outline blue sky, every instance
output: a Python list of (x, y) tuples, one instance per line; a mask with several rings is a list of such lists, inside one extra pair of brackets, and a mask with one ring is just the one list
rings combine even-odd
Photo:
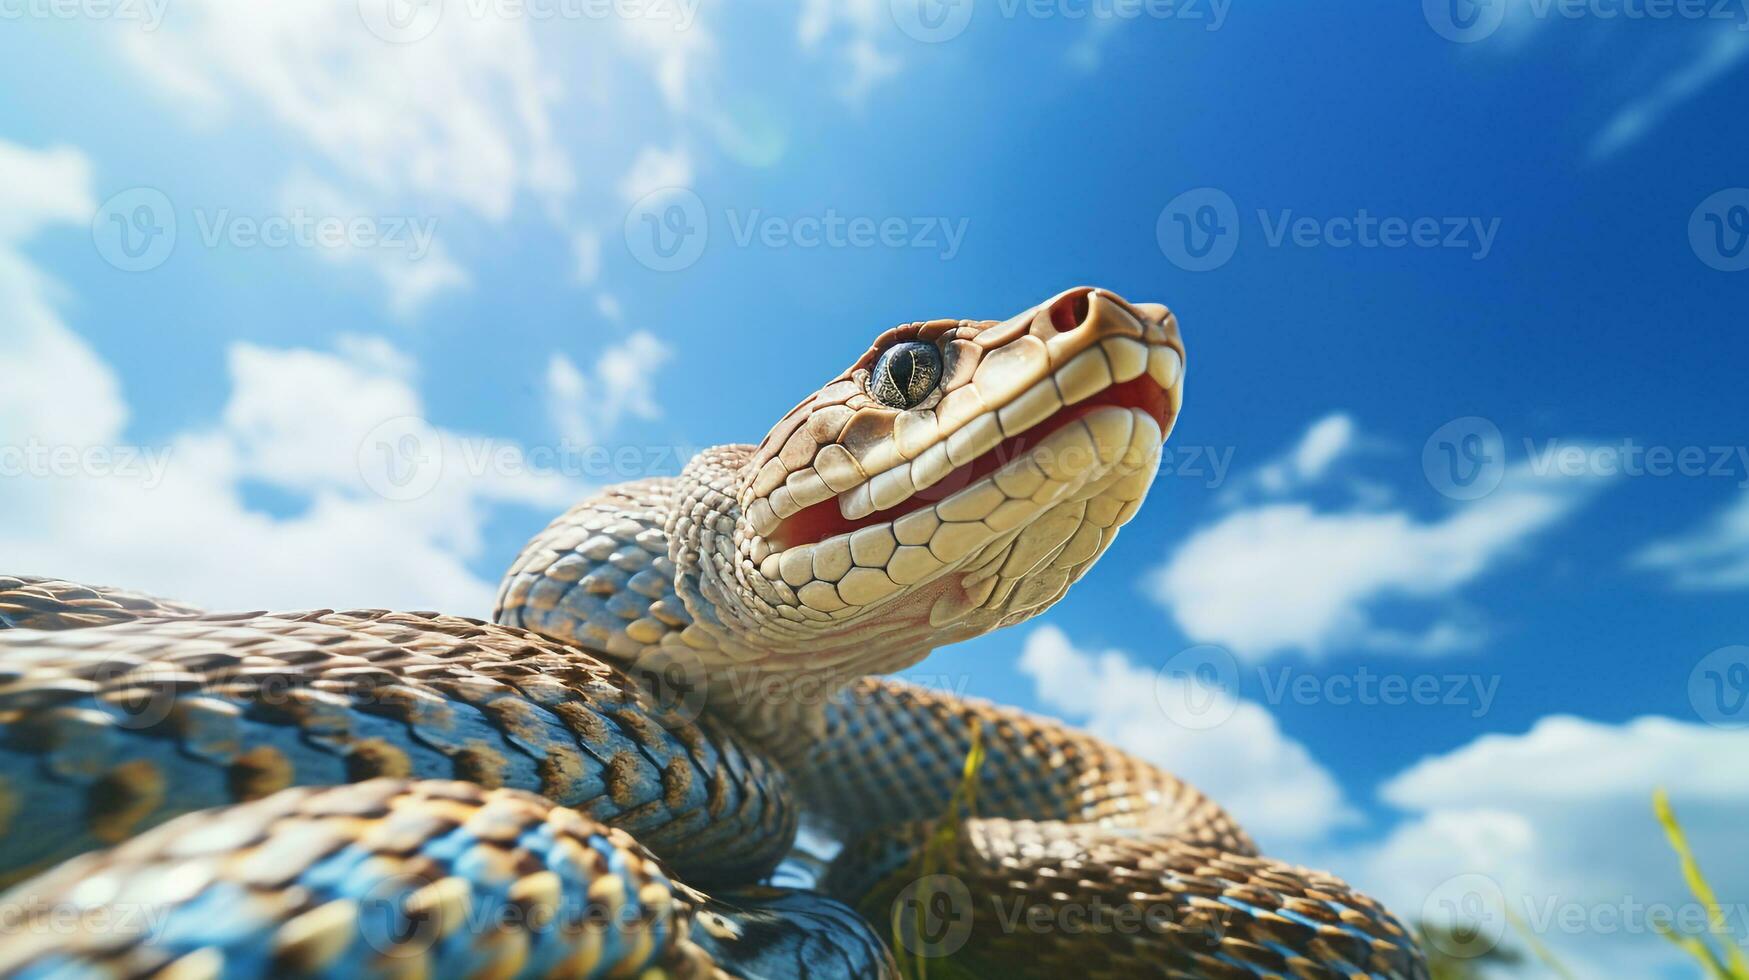
[[(0, 363), (1, 567), (145, 587), (216, 606), (393, 604), (485, 614), (494, 580), (529, 534), (591, 484), (675, 470), (688, 447), (753, 439), (893, 322), (939, 316), (1003, 317), (1079, 283), (1174, 307), (1190, 350), (1186, 407), (1149, 504), (1095, 571), (1043, 620), (936, 654), (917, 679), (1070, 718), (1185, 774), (1230, 804), (1274, 854), (1334, 866), (1414, 918), (1476, 893), (1528, 919), (1576, 908), (1586, 928), (1538, 928), (1566, 957), (1683, 975), (1633, 909), (1684, 898), (1646, 804), (1653, 785), (1668, 785), (1728, 903), (1749, 901), (1749, 855), (1732, 832), (1749, 809), (1744, 600), (1749, 587), (1749, 390), (1741, 382), (1748, 289), (1749, 15), (1742, 6), (1512, 0), (1411, 4), (968, 2), (644, 3), (610, 17), (579, 1), (443, 0), (396, 27), (383, 0), (253, 8), (211, 0), (156, 0), (74, 9), (20, 0), (0, 13)], [(1370, 679), (1440, 692), (1394, 705), (1350, 694)]]

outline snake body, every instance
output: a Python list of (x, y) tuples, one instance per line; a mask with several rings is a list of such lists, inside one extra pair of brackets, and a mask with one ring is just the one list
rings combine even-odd
[[(1030, 618), (1063, 596), (1140, 506), (1181, 399), (1184, 350), (1167, 309), (1081, 287), (1003, 321), (934, 320), (895, 327), (754, 444), (705, 450), (678, 476), (610, 487), (574, 507), (531, 540), (503, 580), (494, 622), (376, 610), (215, 614), (137, 594), (39, 578), (0, 578), (0, 868), (13, 887), (0, 901), (0, 974), (32, 977), (407, 976), (888, 977), (923, 957), (950, 975), (1425, 978), (1413, 939), (1387, 911), (1334, 877), (1268, 860), (1218, 804), (1160, 769), (1057, 723), (878, 676), (913, 665), (935, 647)], [(846, 842), (815, 892), (761, 885), (793, 845), (802, 815)], [(985, 759), (965, 774), (975, 744)]]

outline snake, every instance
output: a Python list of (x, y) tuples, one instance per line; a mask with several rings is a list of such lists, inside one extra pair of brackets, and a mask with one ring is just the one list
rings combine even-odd
[(1278, 977), (1422, 980), (1429, 969), (1412, 933), (1379, 903), (1334, 876), (1267, 857), (1219, 804), (1159, 766), (1057, 721), (895, 677), (937, 648), (1031, 619), (1065, 596), (1142, 506), (1182, 403), (1185, 356), (1176, 316), (1165, 307), (1077, 286), (1004, 320), (930, 319), (887, 328), (842, 372), (808, 395), (757, 442), (704, 449), (675, 475), (605, 486), (534, 535), (503, 578), (490, 622), (434, 612), (357, 609), (218, 613), (132, 591), (38, 576), (0, 577), (0, 953), (0, 976), (33, 978), (418, 977)]

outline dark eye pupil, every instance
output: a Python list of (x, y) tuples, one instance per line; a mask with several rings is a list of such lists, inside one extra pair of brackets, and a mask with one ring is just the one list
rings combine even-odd
[(889, 348), (877, 360), (871, 373), (869, 392), (875, 399), (890, 407), (902, 409), (912, 407), (924, 400), (940, 380), (941, 367), (940, 352), (933, 345), (918, 341), (910, 341)]
[(891, 374), (895, 387), (902, 392), (909, 392), (912, 377), (916, 367), (916, 354), (910, 350), (901, 349), (894, 357), (891, 367)]

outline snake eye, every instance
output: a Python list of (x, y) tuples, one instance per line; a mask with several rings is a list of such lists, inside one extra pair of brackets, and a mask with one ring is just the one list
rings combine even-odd
[(894, 409), (908, 409), (922, 402), (937, 385), (942, 374), (942, 357), (938, 348), (931, 344), (919, 341), (907, 341), (888, 348), (876, 360), (868, 381), (868, 394), (883, 404)]

